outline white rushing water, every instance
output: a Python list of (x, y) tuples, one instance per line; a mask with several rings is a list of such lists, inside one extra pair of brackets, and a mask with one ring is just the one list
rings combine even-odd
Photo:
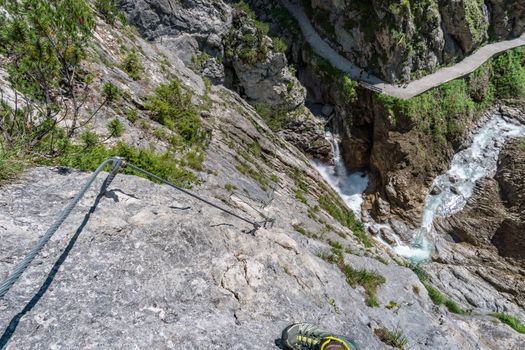
[[(412, 242), (408, 244), (404, 242), (398, 237), (394, 235), (395, 242), (392, 246), (393, 250), (400, 255), (413, 260), (420, 261), (429, 260), (433, 247), (431, 242), (433, 233), (433, 222), (436, 217), (452, 215), (462, 210), (473, 192), (476, 182), (481, 178), (494, 176), (497, 169), (497, 160), (500, 152), (506, 140), (510, 138), (525, 136), (525, 127), (517, 122), (503, 119), (500, 115), (496, 115), (475, 132), (471, 146), (457, 153), (452, 160), (450, 168), (446, 173), (437, 177), (432, 186), (432, 190), (427, 199), (423, 215), (422, 226), (414, 232)], [(334, 188), (357, 217), (361, 219), (361, 206), (363, 202), (363, 193), (368, 185), (368, 176), (364, 172), (348, 173), (340, 153), (339, 146), (331, 132), (327, 132), (326, 136), (332, 147), (335, 165), (329, 165), (315, 161), (314, 165), (327, 182)], [(374, 226), (375, 230), (382, 229), (391, 230), (390, 225), (373, 223), (366, 226)], [(376, 237), (378, 241), (387, 244), (381, 237)]]
[(359, 172), (349, 173), (347, 170), (341, 155), (338, 141), (334, 137), (330, 131), (326, 131), (326, 139), (330, 142), (332, 149), (332, 153), (334, 160), (334, 165), (328, 165), (319, 161), (315, 161), (314, 164), (316, 168), (323, 177), (334, 189), (341, 197), (347, 205), (356, 215), (359, 219), (361, 216), (361, 206), (363, 202), (363, 194), (367, 187), (368, 187), (369, 179), (365, 172)]
[[(476, 182), (485, 177), (492, 177), (496, 174), (498, 156), (506, 140), (517, 137), (525, 136), (525, 127), (517, 122), (504, 119), (500, 116), (496, 115), (475, 132), (471, 146), (457, 153), (452, 160), (449, 170), (444, 174), (439, 176), (434, 180), (431, 192), (427, 197), (421, 228), (415, 233), (412, 246), (429, 250), (429, 255), (432, 248), (431, 242), (433, 231), (433, 222), (436, 217), (450, 216), (462, 210), (473, 193)], [(394, 249), (402, 256), (404, 252)]]

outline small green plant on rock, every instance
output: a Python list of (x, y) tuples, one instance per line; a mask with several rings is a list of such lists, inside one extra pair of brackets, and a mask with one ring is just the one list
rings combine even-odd
[(126, 112), (126, 118), (129, 122), (133, 124), (137, 121), (138, 117), (138, 113), (137, 110), (133, 109), (131, 109)]
[(295, 231), (305, 236), (307, 236), (308, 235), (306, 230), (304, 228), (297, 224), (294, 224), (293, 227)]
[(394, 309), (398, 307), (398, 304), (396, 302), (392, 301), (390, 301), (385, 307), (390, 310)]
[(345, 264), (343, 252), (343, 247), (339, 242), (330, 241), (331, 249), (331, 254), (327, 255), (322, 255), (322, 258), (327, 261), (336, 265), (343, 273), (346, 277), (346, 282), (351, 286), (355, 288), (358, 285), (362, 286), (365, 290), (365, 303), (370, 307), (379, 307), (379, 302), (377, 298), (377, 288), (386, 282), (386, 279), (382, 276), (374, 272), (363, 269), (362, 270), (354, 269), (352, 266)]
[(408, 340), (401, 330), (397, 329), (393, 331), (385, 328), (379, 328), (374, 330), (375, 335), (379, 337), (382, 342), (395, 348), (402, 350), (404, 350), (408, 344)]
[(108, 122), (107, 127), (109, 133), (109, 137), (119, 137), (123, 135), (124, 131), (124, 127), (122, 123), (116, 117)]
[(234, 185), (230, 183), (228, 183), (224, 185), (224, 187), (228, 192), (232, 192), (236, 189), (238, 188)]
[(100, 140), (97, 134), (89, 130), (85, 130), (80, 136), (80, 139), (82, 143), (86, 149), (91, 149), (100, 144)]
[[(448, 299), (438, 290), (432, 286), (428, 280), (428, 277), (426, 273), (420, 265), (416, 264), (417, 265), (411, 265), (410, 267), (412, 270), (418, 277), (423, 285), (427, 290), (429, 296), (433, 303), (437, 305), (445, 305), (449, 311), (453, 313), (462, 315), (467, 314), (467, 311), (461, 308), (457, 303), (450, 299)], [(417, 288), (417, 293), (419, 293), (419, 288), (415, 287), (414, 286), (414, 291), (415, 293)]]
[(123, 93), (121, 89), (115, 85), (110, 82), (106, 82), (103, 86), (102, 96), (105, 100), (107, 104), (108, 103), (118, 102), (119, 100), (123, 95)]
[(319, 206), (325, 210), (336, 220), (342, 225), (350, 229), (359, 240), (368, 248), (373, 247), (373, 244), (366, 232), (364, 226), (360, 221), (355, 218), (355, 216), (351, 210), (344, 206), (344, 204), (340, 203), (338, 198), (334, 198), (328, 195), (324, 195), (319, 198)]
[(128, 75), (131, 79), (136, 80), (140, 80), (143, 72), (144, 72), (144, 68), (141, 62), (140, 56), (134, 48), (133, 50), (129, 52), (122, 62), (122, 68)]
[(518, 145), (518, 149), (521, 151), (525, 151), (525, 138), (522, 138), (519, 143)]
[(167, 84), (160, 84), (155, 91), (154, 95), (150, 96), (144, 107), (151, 112), (152, 119), (166, 126), (170, 129), (177, 132), (182, 137), (185, 142), (190, 144), (202, 141), (205, 137), (201, 129), (201, 122), (195, 107), (192, 102), (192, 93), (184, 91), (177, 80), (173, 80)]
[(278, 37), (274, 37), (273, 39), (272, 37), (273, 47), (273, 51), (277, 53), (287, 53), (285, 52), (289, 49), (288, 48), (286, 44), (282, 39)]
[(335, 300), (336, 299), (331, 298), (329, 299), (328, 300), (328, 304), (332, 306), (334, 310), (335, 313), (339, 315), (341, 312), (341, 311)]
[(119, 7), (123, 0), (95, 0), (95, 8), (108, 24), (112, 25), (115, 24), (117, 18), (124, 18), (119, 9)]
[(193, 69), (199, 72), (203, 69), (204, 63), (210, 59), (210, 57), (206, 52), (202, 52), (198, 54), (192, 56), (192, 59)]
[(525, 334), (525, 325), (517, 318), (513, 316), (503, 313), (493, 313), (490, 315), (496, 318), (502, 322), (508, 325), (512, 328), (519, 333)]

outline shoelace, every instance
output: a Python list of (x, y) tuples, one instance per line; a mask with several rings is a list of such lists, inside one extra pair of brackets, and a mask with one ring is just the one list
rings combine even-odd
[(316, 327), (311, 325), (306, 325), (301, 328), (299, 328), (298, 332), (297, 341), (305, 350), (315, 350), (320, 341), (320, 339), (316, 339), (316, 337), (311, 337), (315, 335), (315, 333)]

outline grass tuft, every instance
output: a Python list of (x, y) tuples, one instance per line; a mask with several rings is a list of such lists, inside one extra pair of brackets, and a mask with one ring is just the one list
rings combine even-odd
[(491, 315), (512, 328), (519, 333), (524, 334), (525, 334), (525, 325), (517, 318), (513, 316), (503, 313), (492, 313)]
[(377, 288), (386, 282), (386, 279), (382, 276), (374, 272), (367, 270), (358, 270), (344, 263), (343, 246), (339, 243), (334, 241), (330, 241), (331, 249), (331, 254), (322, 254), (320, 257), (326, 261), (336, 265), (343, 273), (346, 277), (346, 282), (354, 288), (358, 285), (362, 286), (365, 290), (365, 303), (370, 307), (378, 307), (380, 304), (377, 298)]
[[(467, 314), (467, 311), (460, 307), (454, 300), (448, 299), (438, 290), (429, 283), (427, 274), (419, 264), (415, 265), (411, 265), (410, 267), (412, 270), (418, 277), (424, 286), (427, 290), (429, 296), (435, 305), (445, 305), (449, 311), (456, 314), (463, 315)], [(418, 288), (416, 294), (419, 294), (419, 288)], [(413, 290), (416, 292), (416, 289)]]
[(398, 329), (393, 331), (389, 330), (385, 328), (379, 328), (373, 331), (380, 339), (384, 343), (395, 348), (399, 349), (404, 350), (408, 344), (408, 339), (404, 335), (401, 330)]
[(352, 211), (341, 204), (335, 199), (330, 198), (327, 194), (319, 198), (319, 206), (325, 210), (336, 220), (342, 225), (350, 229), (359, 240), (363, 243), (365, 247), (369, 248), (373, 247), (373, 244), (366, 232), (363, 223), (356, 219), (356, 218)]

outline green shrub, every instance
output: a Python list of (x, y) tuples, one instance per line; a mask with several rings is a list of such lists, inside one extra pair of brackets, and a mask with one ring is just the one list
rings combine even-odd
[(206, 52), (202, 52), (200, 53), (192, 56), (192, 61), (193, 67), (195, 70), (200, 72), (203, 69), (204, 63), (210, 59), (210, 57)]
[(168, 84), (162, 84), (157, 87), (155, 94), (149, 97), (147, 102), (144, 107), (151, 112), (152, 119), (166, 126), (179, 134), (186, 143), (195, 143), (202, 140), (204, 136), (201, 130), (201, 122), (195, 107), (192, 102), (192, 92), (184, 92), (180, 84), (177, 80), (173, 80)]
[(419, 96), (406, 100), (402, 100), (384, 95), (379, 95), (378, 99), (383, 105), (385, 109), (391, 116), (392, 120), (398, 121), (404, 119), (412, 123), (418, 128), (424, 132), (432, 136), (438, 143), (443, 144), (448, 140), (453, 141), (460, 138), (464, 131), (464, 124), (459, 123), (474, 119), (479, 111), (478, 107), (469, 94), (469, 89), (465, 80), (454, 80)]
[(517, 48), (506, 52), (494, 59), (493, 63), (494, 71), (494, 84), (496, 88), (496, 95), (500, 98), (514, 98), (525, 97), (525, 69), (524, 65), (525, 59), (525, 48)]
[(112, 25), (115, 23), (116, 19), (121, 17), (119, 7), (123, 0), (96, 0), (95, 5), (96, 10), (98, 11), (100, 15), (104, 18), (107, 23)]
[(77, 122), (81, 108), (66, 108), (75, 103), (82, 107), (81, 101), (87, 98), (87, 88), (77, 89), (80, 83), (90, 85), (90, 75), (86, 73), (81, 64), (86, 55), (86, 49), (95, 29), (95, 18), (89, 5), (83, 0), (76, 1), (66, 0), (30, 0), (8, 1), (3, 0), (0, 4), (2, 8), (0, 32), (0, 53), (3, 57), (3, 67), (8, 73), (8, 79), (11, 86), (23, 95), (24, 109), (20, 105), (14, 109), (9, 117), (0, 121), (1, 125), (17, 133), (3, 134), (6, 143), (18, 143), (22, 137), (27, 141), (27, 145), (34, 145), (52, 131), (65, 112), (71, 122), (68, 132), (71, 136), (78, 127)]
[(235, 168), (242, 174), (248, 176), (259, 183), (260, 187), (265, 191), (268, 189), (269, 183), (268, 179), (265, 174), (259, 166), (255, 165), (255, 168), (246, 162), (238, 158), (236, 158), (239, 163)]
[(460, 307), (457, 303), (452, 300), (449, 299), (445, 301), (445, 305), (450, 312), (457, 314), (462, 314), (460, 315), (466, 314), (466, 311)]
[(108, 122), (107, 127), (109, 133), (109, 137), (119, 137), (123, 135), (125, 129), (124, 128), (123, 124), (116, 117)]
[(257, 37), (252, 34), (248, 33), (247, 33), (243, 35), (241, 39), (243, 43), (244, 44), (250, 47), (251, 47), (257, 43)]
[(386, 279), (382, 276), (374, 272), (366, 270), (358, 270), (346, 264), (345, 264), (342, 246), (336, 242), (331, 241), (329, 242), (332, 246), (330, 255), (322, 255), (321, 258), (337, 266), (343, 273), (346, 277), (346, 282), (354, 288), (358, 285), (361, 285), (365, 290), (365, 303), (370, 307), (377, 307), (380, 305), (377, 297), (377, 288), (386, 282)]
[(233, 192), (233, 191), (238, 188), (234, 185), (230, 183), (226, 183), (228, 184), (225, 184), (224, 188), (229, 192)]
[(293, 120), (291, 113), (283, 109), (275, 108), (271, 108), (268, 104), (264, 103), (258, 103), (255, 107), (257, 112), (265, 121), (269, 128), (275, 131), (279, 131), (287, 128)]
[[(255, 13), (243, 0), (233, 5), (234, 8), (247, 14), (248, 22), (249, 25), (255, 27), (255, 33), (245, 30), (242, 25), (243, 21), (234, 21), (235, 27), (231, 29), (228, 35), (225, 39), (225, 56), (230, 59), (233, 59), (236, 54), (244, 64), (252, 65), (265, 59), (269, 51), (268, 45), (269, 41), (265, 39), (269, 31), (269, 27), (268, 24), (258, 21)], [(244, 34), (240, 37), (236, 34), (240, 31)]]
[(0, 143), (0, 186), (5, 183), (15, 178), (18, 174), (22, 172), (29, 163), (27, 159), (19, 159), (16, 154), (16, 152), (11, 151), (7, 152), (2, 148)]
[(122, 68), (128, 75), (128, 76), (134, 80), (138, 80), (141, 79), (141, 76), (144, 71), (144, 67), (143, 66), (139, 55), (136, 50), (132, 49), (127, 55), (124, 59), (122, 64)]
[(303, 191), (299, 189), (295, 191), (295, 195), (296, 199), (297, 199), (302, 203), (308, 205), (308, 202)]
[[(87, 171), (93, 171), (105, 160), (114, 156), (120, 156), (126, 159), (126, 161), (153, 173), (158, 176), (181, 186), (188, 187), (198, 179), (189, 171), (179, 167), (171, 152), (157, 154), (152, 150), (136, 148), (121, 142), (110, 148), (105, 148), (102, 144), (85, 150), (84, 146), (69, 145), (67, 151), (60, 156), (57, 161), (60, 165)], [(128, 174), (144, 177), (145, 176), (129, 168), (125, 168), (124, 172)]]
[(525, 325), (517, 318), (513, 316), (507, 314), (501, 313), (492, 313), (491, 315), (499, 320), (504, 323), (508, 325), (512, 328), (519, 333), (525, 334)]
[(390, 301), (385, 307), (390, 310), (391, 310), (398, 307), (398, 304), (396, 302), (392, 301)]
[(294, 224), (293, 227), (295, 231), (305, 236), (308, 236), (308, 234), (306, 230), (302, 227), (300, 225)]
[(269, 25), (266, 23), (258, 21), (256, 21), (255, 20), (254, 25), (257, 31), (257, 35), (259, 38), (259, 40), (262, 40), (263, 37), (267, 35), (268, 35), (269, 29)]
[(233, 7), (239, 11), (241, 11), (245, 12), (250, 19), (255, 20), (256, 20), (256, 14), (246, 2), (242, 0), (239, 1), (239, 2), (232, 4)]
[(518, 146), (518, 150), (523, 151), (525, 151), (525, 138), (522, 138), (519, 142), (517, 148)]
[(137, 121), (138, 117), (138, 113), (137, 110), (133, 109), (131, 109), (126, 112), (126, 117), (129, 122), (133, 124)]
[(357, 101), (357, 82), (352, 80), (346, 75), (340, 79), (342, 83), (341, 86), (341, 92), (343, 95), (343, 101), (349, 106)]
[(80, 135), (80, 139), (85, 148), (89, 149), (94, 147), (100, 144), (100, 140), (97, 134), (91, 131), (87, 130)]
[(337, 250), (342, 250), (343, 248), (343, 247), (341, 243), (337, 241), (334, 241), (330, 240), (329, 243), (331, 247)]
[(122, 96), (123, 94), (122, 90), (110, 82), (106, 82), (103, 86), (102, 96), (106, 101), (108, 103), (118, 102)]
[(425, 284), (425, 286), (428, 292), (428, 294), (432, 301), (437, 305), (441, 305), (445, 303), (446, 302), (446, 298), (435, 288), (428, 284)]
[(376, 97), (390, 115), (393, 121), (406, 120), (412, 123), (415, 127), (432, 136), (441, 145), (447, 141), (457, 143), (464, 130), (466, 124), (477, 117), (482, 110), (492, 105), (494, 98), (507, 99), (517, 99), (525, 97), (525, 47), (510, 50), (487, 62), (466, 78), (454, 80), (408, 100), (402, 100), (381, 94)]
[[(429, 296), (435, 305), (445, 305), (449, 311), (453, 313), (462, 315), (468, 313), (463, 309), (454, 301), (443, 296), (440, 291), (435, 288), (429, 283), (427, 275), (420, 264), (414, 264), (409, 266), (412, 270), (418, 277), (424, 286), (427, 290)], [(419, 291), (419, 287), (417, 290)]]
[(199, 150), (189, 150), (185, 155), (182, 161), (182, 164), (191, 168), (192, 169), (199, 171), (203, 171), (204, 169), (203, 164), (205, 157), (205, 153)]
[(288, 48), (286, 44), (282, 39), (278, 37), (274, 37), (273, 39), (272, 37), (273, 47), (273, 51), (277, 53), (286, 53), (288, 49)]

